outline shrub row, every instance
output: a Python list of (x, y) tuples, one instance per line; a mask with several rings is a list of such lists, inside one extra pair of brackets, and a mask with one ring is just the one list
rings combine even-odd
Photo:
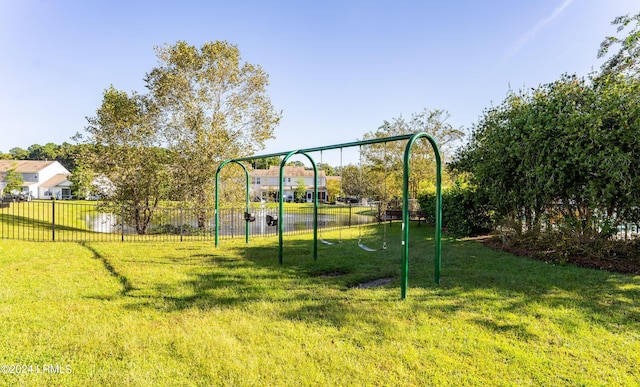
[[(468, 186), (458, 183), (451, 188), (444, 190), (442, 197), (443, 214), (442, 223), (443, 229), (447, 232), (457, 236), (475, 236), (485, 234), (491, 231), (494, 227), (494, 221), (487, 197), (474, 187)], [(435, 224), (435, 210), (436, 200), (435, 193), (428, 193), (421, 196), (419, 200), (422, 209), (425, 214), (427, 223), (431, 224)]]

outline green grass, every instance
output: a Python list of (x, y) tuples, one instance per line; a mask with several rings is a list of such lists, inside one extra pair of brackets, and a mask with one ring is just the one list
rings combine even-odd
[[(400, 224), (387, 227), (389, 250), (372, 253), (357, 248), (358, 228), (343, 232), (343, 244), (330, 246), (320, 244), (319, 259), (312, 261), (310, 236), (285, 236), (284, 263), (278, 266), (276, 238), (255, 238), (248, 247), (242, 240), (224, 240), (216, 250), (211, 242), (137, 243), (65, 243), (0, 241), (0, 365), (22, 364), (34, 367), (32, 373), (14, 374), (0, 373), (0, 385), (75, 385), (146, 386), (193, 385), (203, 386), (378, 385), (492, 385), (575, 386), (636, 385), (640, 384), (640, 278), (566, 266), (557, 266), (489, 250), (474, 241), (446, 240), (443, 244), (443, 265), (441, 286), (434, 285), (432, 229), (411, 225), (411, 249), (408, 299), (400, 301)], [(381, 228), (365, 228), (362, 233), (368, 246), (381, 244)], [(355, 288), (357, 284), (386, 276), (394, 279), (389, 285), (369, 289)], [(60, 365), (68, 374), (34, 372), (46, 365)], [(327, 239), (338, 240), (336, 232), (323, 235)]]

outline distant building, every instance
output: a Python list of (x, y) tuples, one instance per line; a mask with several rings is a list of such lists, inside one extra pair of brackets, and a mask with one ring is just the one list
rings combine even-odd
[(3, 195), (8, 193), (3, 192), (6, 185), (4, 180), (7, 171), (13, 168), (23, 176), (22, 193), (28, 195), (32, 198), (37, 199), (49, 199), (53, 197), (57, 199), (71, 199), (71, 182), (67, 179), (71, 174), (66, 168), (56, 161), (22, 160), (0, 160), (0, 190)]
[[(308, 170), (301, 166), (285, 166), (283, 170), (283, 195), (285, 201), (293, 201), (295, 199), (309, 203), (313, 202), (314, 174), (313, 170)], [(254, 199), (267, 201), (274, 200), (278, 200), (280, 166), (270, 166), (270, 169), (254, 169), (251, 173), (251, 185), (250, 189)], [(327, 179), (339, 179), (339, 177), (331, 177), (326, 176), (324, 170), (318, 171), (318, 201), (328, 201), (327, 183)], [(303, 198), (295, 198), (295, 192), (298, 191), (298, 183), (302, 180), (305, 187), (305, 193)]]

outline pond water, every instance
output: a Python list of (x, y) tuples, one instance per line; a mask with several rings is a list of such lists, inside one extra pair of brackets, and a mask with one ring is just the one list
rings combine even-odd
[[(319, 213), (317, 223), (319, 229), (336, 229), (340, 227), (345, 227), (350, 225), (367, 224), (376, 220), (373, 216), (352, 213), (351, 215), (339, 213), (329, 214), (323, 213)], [(284, 213), (284, 232), (304, 231), (313, 229), (313, 214), (310, 210), (308, 213)], [(256, 221), (250, 223), (250, 235), (264, 235), (277, 234), (278, 225), (270, 226), (267, 223), (267, 215), (277, 216), (277, 211), (271, 210), (268, 211), (260, 209), (253, 212)], [(220, 228), (219, 235), (231, 236), (244, 235), (245, 231), (245, 227), (244, 212), (239, 216), (231, 216), (228, 214), (220, 217)]]
[[(198, 229), (197, 215), (190, 216), (185, 212), (179, 214), (173, 209), (170, 213), (158, 211), (149, 227), (149, 233), (187, 233)], [(334, 229), (351, 225), (366, 224), (376, 221), (373, 216), (360, 214), (356, 210), (349, 213), (342, 211), (334, 211), (334, 213), (318, 213), (318, 229)], [(235, 236), (244, 235), (246, 222), (244, 218), (244, 211), (237, 210), (220, 211), (219, 220), (220, 236)], [(121, 216), (114, 214), (100, 213), (96, 215), (87, 215), (86, 223), (91, 231), (103, 233), (122, 233)], [(298, 211), (284, 214), (284, 232), (304, 231), (313, 229), (313, 211), (302, 208), (305, 211)], [(255, 221), (250, 223), (250, 235), (265, 235), (276, 234), (278, 227), (267, 225), (266, 215), (277, 216), (277, 209), (256, 209), (252, 212), (255, 217)], [(215, 223), (214, 217), (208, 217), (206, 227), (213, 234)], [(124, 224), (124, 234), (135, 234), (135, 227)]]

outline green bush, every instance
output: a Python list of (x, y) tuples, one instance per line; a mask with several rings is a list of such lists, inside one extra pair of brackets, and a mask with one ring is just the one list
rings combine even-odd
[(472, 175), (480, 190), (486, 193), (495, 211), (518, 233), (541, 229), (550, 216), (579, 235), (611, 234), (619, 225), (640, 222), (640, 174), (637, 166), (640, 150), (640, 78), (617, 76), (582, 78), (566, 75), (556, 81), (531, 90), (510, 93), (501, 105), (488, 109), (473, 130), (467, 145), (460, 150), (450, 166), (457, 171)]
[[(442, 225), (444, 230), (457, 236), (473, 236), (485, 234), (489, 232), (493, 229), (494, 224), (487, 198), (476, 188), (461, 183), (457, 183), (452, 187), (443, 191), (442, 198), (443, 212)], [(435, 193), (425, 194), (419, 198), (420, 204), (428, 223), (435, 224)]]

